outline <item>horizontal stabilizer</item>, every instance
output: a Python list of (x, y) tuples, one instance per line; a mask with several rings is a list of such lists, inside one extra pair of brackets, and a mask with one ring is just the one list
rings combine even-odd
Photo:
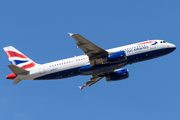
[(30, 72), (26, 70), (19, 67), (15, 65), (11, 64), (12, 65), (8, 65), (8, 66), (14, 74), (19, 75), (28, 74)]
[(21, 80), (17, 78), (15, 78), (13, 84), (13, 85), (19, 83)]

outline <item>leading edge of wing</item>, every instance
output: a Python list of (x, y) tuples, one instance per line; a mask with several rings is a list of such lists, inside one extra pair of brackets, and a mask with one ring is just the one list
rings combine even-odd
[[(78, 48), (82, 48), (80, 49), (88, 56), (90, 61), (95, 61), (97, 60), (95, 59), (101, 58), (103, 54), (104, 55), (107, 55), (108, 53), (107, 51), (101, 48), (93, 43), (82, 36), (78, 34), (68, 33), (70, 36), (71, 37), (72, 37), (76, 40)], [(95, 64), (91, 64), (91, 66), (94, 66), (96, 63), (96, 61)], [(91, 62), (93, 63), (95, 62), (93, 62)]]
[(91, 58), (91, 56), (98, 55), (96, 54), (108, 53), (108, 52), (95, 44), (88, 40), (82, 36), (78, 34), (68, 33), (70, 36), (71, 37), (72, 37), (76, 40), (78, 47), (82, 49), (82, 51), (86, 54)]

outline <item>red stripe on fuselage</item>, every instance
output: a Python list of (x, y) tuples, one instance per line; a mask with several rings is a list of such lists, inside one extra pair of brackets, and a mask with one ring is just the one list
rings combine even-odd
[(13, 51), (5, 51), (5, 52), (8, 57), (8, 58), (13, 57), (28, 58), (25, 56), (25, 55), (17, 53)]
[(140, 43), (137, 45), (147, 44), (148, 43), (152, 43), (156, 41), (148, 41), (146, 42)]
[(35, 66), (35, 63), (33, 62), (31, 63), (23, 66), (20, 68), (26, 69), (31, 68)]

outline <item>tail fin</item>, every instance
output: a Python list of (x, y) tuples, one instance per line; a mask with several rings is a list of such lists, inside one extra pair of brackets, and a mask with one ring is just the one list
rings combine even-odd
[(12, 64), (24, 69), (28, 69), (33, 67), (37, 64), (29, 58), (27, 57), (22, 53), (16, 49), (12, 46), (7, 46), (9, 47), (5, 47), (3, 48), (8, 58), (11, 63)]

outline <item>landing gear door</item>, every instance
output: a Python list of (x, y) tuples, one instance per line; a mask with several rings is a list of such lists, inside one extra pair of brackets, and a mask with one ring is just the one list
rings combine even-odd
[(39, 65), (39, 73), (41, 74), (45, 73), (44, 66), (45, 65), (41, 65), (40, 67)]

